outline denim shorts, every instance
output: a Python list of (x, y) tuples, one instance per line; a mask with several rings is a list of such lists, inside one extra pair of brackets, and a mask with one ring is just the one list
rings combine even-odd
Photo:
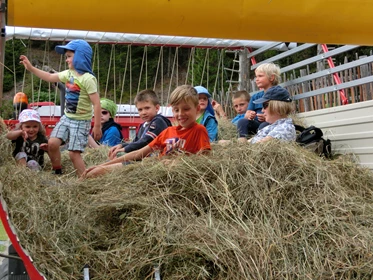
[(50, 136), (52, 138), (57, 138), (61, 139), (63, 143), (67, 143), (67, 149), (70, 151), (79, 151), (83, 152), (88, 142), (88, 137), (91, 127), (91, 120), (74, 120), (69, 118), (64, 115), (57, 124), (53, 130)]

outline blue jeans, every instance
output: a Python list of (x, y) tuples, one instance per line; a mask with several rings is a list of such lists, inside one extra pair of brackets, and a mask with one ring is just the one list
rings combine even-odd
[(250, 120), (243, 118), (237, 121), (237, 129), (239, 136), (240, 137), (244, 137), (246, 138), (254, 135), (258, 132), (257, 131), (268, 125), (270, 124), (267, 122), (260, 122), (257, 120)]

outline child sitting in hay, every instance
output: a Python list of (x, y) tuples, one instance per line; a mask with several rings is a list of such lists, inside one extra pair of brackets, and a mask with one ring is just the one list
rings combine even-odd
[[(263, 142), (273, 139), (288, 141), (295, 141), (296, 137), (296, 133), (292, 118), (287, 117), (294, 111), (293, 103), (288, 91), (280, 86), (270, 87), (263, 97), (254, 101), (255, 104), (263, 104), (262, 107), (263, 115), (269, 124), (258, 131), (254, 137), (248, 140), (244, 137), (244, 142), (254, 143)], [(221, 140), (217, 143), (224, 145), (230, 143), (230, 140)], [(243, 142), (240, 138), (239, 137), (239, 142)]]
[(129, 143), (121, 143), (112, 147), (109, 151), (109, 159), (113, 159), (117, 157), (118, 153), (123, 152), (128, 153), (142, 148), (147, 145), (151, 142), (164, 130), (168, 127), (172, 125), (170, 120), (158, 113), (160, 108), (160, 104), (156, 94), (153, 90), (143, 90), (136, 95), (134, 102), (139, 114), (140, 118), (144, 121), (141, 125), (133, 142)]
[(272, 139), (276, 139), (288, 141), (295, 141), (296, 137), (296, 132), (291, 118), (288, 118), (288, 115), (294, 111), (292, 100), (287, 90), (279, 86), (276, 86), (269, 89), (263, 96), (263, 97), (254, 101), (253, 100), (254, 104), (262, 104), (264, 116), (266, 120), (270, 125), (266, 126), (257, 132), (257, 134), (249, 141), (252, 143), (264, 142)]
[(215, 117), (215, 113), (211, 103), (211, 96), (207, 89), (205, 87), (201, 86), (196, 86), (193, 88), (195, 88), (198, 94), (199, 98), (199, 103), (200, 109), (198, 113), (196, 119), (197, 117), (196, 122), (205, 126), (207, 130), (210, 141), (211, 142), (217, 141), (218, 135), (218, 123)]
[(122, 128), (120, 124), (115, 122), (114, 119), (116, 115), (117, 111), (117, 105), (113, 101), (106, 98), (100, 98), (101, 112), (101, 118), (102, 132), (102, 136), (100, 140), (96, 142), (90, 134), (88, 137), (88, 145), (92, 148), (97, 148), (101, 146), (99, 145), (115, 146), (121, 143), (123, 138), (122, 133)]
[(20, 113), (19, 118), (20, 125), (15, 128), (14, 130), (10, 131), (6, 134), (7, 139), (12, 140), (12, 143), (15, 143), (15, 148), (13, 152), (13, 156), (19, 165), (26, 166), (32, 170), (41, 170), (44, 166), (44, 153), (48, 148), (48, 140), (45, 134), (45, 130), (41, 123), (39, 114), (36, 110), (26, 109)]
[(122, 168), (128, 161), (135, 160), (139, 160), (147, 156), (155, 150), (162, 150), (161, 156), (169, 155), (182, 152), (195, 154), (202, 151), (211, 150), (210, 143), (206, 128), (202, 125), (196, 124), (196, 117), (199, 110), (199, 100), (197, 92), (192, 86), (187, 85), (183, 85), (176, 88), (172, 93), (170, 97), (170, 102), (174, 116), (179, 125), (170, 127), (166, 129), (149, 144), (142, 148), (100, 165), (91, 167), (83, 173), (82, 178), (90, 178), (99, 176), (118, 168)]

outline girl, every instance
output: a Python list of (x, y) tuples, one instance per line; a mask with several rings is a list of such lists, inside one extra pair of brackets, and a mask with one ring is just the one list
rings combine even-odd
[(45, 131), (43, 126), (41, 125), (40, 116), (38, 112), (34, 110), (29, 109), (25, 109), (20, 113), (19, 117), (19, 121), (20, 125), (13, 130), (7, 133), (6, 137), (14, 143), (15, 143), (15, 148), (13, 152), (13, 156), (16, 160), (19, 165), (26, 166), (33, 170), (41, 170), (44, 166), (44, 151), (47, 151), (48, 147), (48, 140), (45, 135)]
[(199, 96), (199, 105), (200, 109), (197, 115), (196, 121), (197, 123), (205, 126), (209, 136), (210, 142), (216, 141), (217, 140), (218, 132), (218, 125), (217, 121), (215, 117), (215, 113), (210, 100), (211, 96), (206, 88), (205, 88), (201, 86), (198, 86), (194, 87), (197, 92)]

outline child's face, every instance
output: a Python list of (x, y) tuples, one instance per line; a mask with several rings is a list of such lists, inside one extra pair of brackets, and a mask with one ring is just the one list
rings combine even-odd
[(242, 98), (238, 97), (240, 98), (235, 98), (232, 100), (233, 104), (233, 106), (237, 114), (245, 114), (247, 110), (249, 102), (244, 98)]
[(69, 69), (73, 70), (74, 68), (73, 64), (74, 52), (70, 51), (71, 50), (66, 50), (65, 55), (66, 59), (66, 63), (68, 64)]
[(192, 101), (187, 102), (183, 101), (182, 101), (177, 104), (173, 105), (172, 106), (172, 111), (175, 119), (176, 119), (180, 126), (184, 128), (188, 128), (192, 126), (195, 123), (197, 114), (198, 113), (200, 109), (199, 110), (200, 105), (194, 105)]
[(146, 122), (150, 122), (157, 114), (159, 110), (160, 106), (161, 105), (155, 105), (150, 101), (139, 101), (138, 103), (137, 101), (136, 107), (140, 116), (141, 119)]
[(38, 133), (40, 128), (40, 123), (36, 121), (28, 121), (21, 124), (21, 129), (27, 133), (29, 139), (33, 140), (36, 139)]
[(105, 110), (107, 109), (102, 108), (101, 113), (101, 124), (103, 124), (107, 122), (108, 122), (111, 117), (109, 111)]
[(206, 110), (208, 103), (208, 99), (207, 95), (203, 94), (199, 94), (199, 101), (200, 111), (203, 112)]
[(258, 87), (259, 88), (264, 90), (265, 91), (271, 87), (272, 87), (272, 83), (273, 79), (270, 79), (264, 72), (256, 71), (255, 73), (256, 79), (257, 80), (255, 80)]

